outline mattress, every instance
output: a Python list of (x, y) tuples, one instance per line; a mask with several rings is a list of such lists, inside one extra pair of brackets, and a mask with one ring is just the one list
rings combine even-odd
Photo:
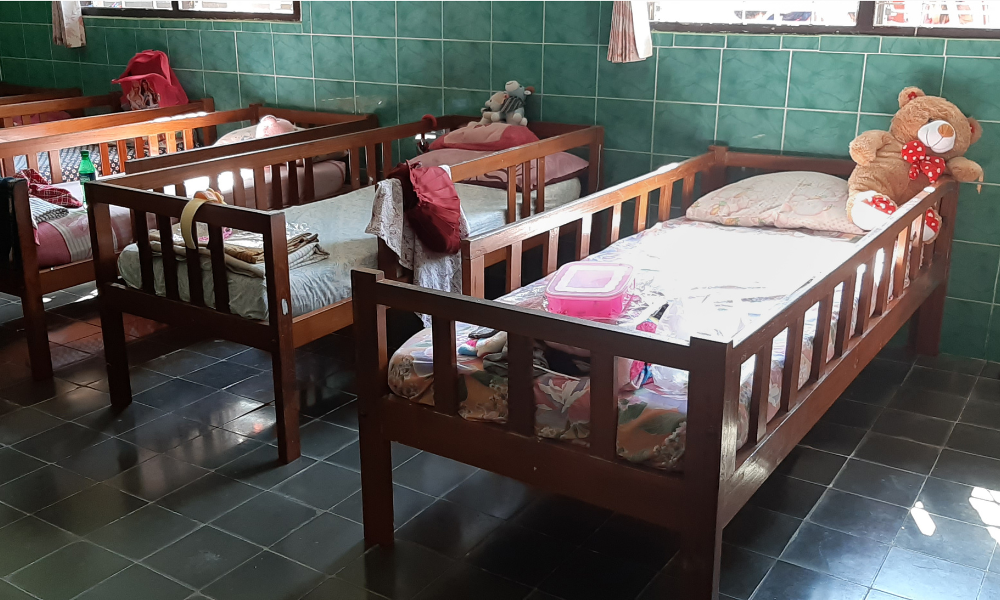
[[(344, 184), (346, 173), (346, 166), (342, 161), (332, 159), (313, 163), (314, 198), (327, 198), (337, 193)], [(228, 204), (235, 204), (233, 193), (233, 173), (223, 173), (219, 178), (218, 187)], [(185, 182), (185, 190), (188, 197), (192, 197), (196, 192), (208, 189), (210, 181), (208, 177), (198, 177)], [(253, 171), (249, 169), (240, 169), (247, 199), (253, 199), (255, 186)], [(303, 169), (297, 169), (299, 201), (305, 201), (305, 174)], [(283, 194), (287, 193), (288, 183), (287, 167), (280, 166)], [(269, 188), (272, 180), (271, 167), (265, 169), (265, 185)], [(164, 192), (175, 193), (175, 186), (166, 186)]]
[[(685, 344), (694, 336), (726, 340), (758, 322), (766, 311), (846, 257), (859, 237), (843, 234), (757, 228), (738, 228), (680, 219), (658, 224), (642, 233), (620, 241), (586, 260), (632, 264), (636, 272), (635, 294), (624, 314), (608, 322), (630, 331), (652, 322), (657, 337)], [(686, 430), (687, 372), (620, 358), (617, 366), (621, 387), (618, 391), (619, 419), (616, 452), (630, 461), (668, 470), (681, 468)], [(536, 436), (586, 444), (589, 436), (590, 388), (588, 353), (540, 341), (535, 352), (545, 357), (545, 363), (536, 362), (534, 388)], [(456, 340), (459, 351), (457, 368), (464, 388), (458, 413), (469, 420), (505, 422), (507, 415), (507, 384), (505, 364), (494, 356), (471, 356), (460, 350), (474, 328), (462, 323), (456, 325)], [(392, 356), (389, 366), (389, 386), (395, 395), (425, 404), (433, 404), (433, 354), (431, 330), (427, 329), (413, 336)], [(776, 336), (769, 368), (770, 374), (768, 420), (776, 415), (779, 405), (786, 333)], [(747, 439), (754, 358), (742, 367), (740, 384), (739, 437), (741, 446)], [(500, 302), (544, 310), (546, 277), (501, 298)], [(808, 379), (818, 310), (815, 306), (807, 313), (799, 381), (800, 387)], [(662, 318), (650, 320), (662, 310)]]
[[(79, 181), (79, 168), (82, 158), (81, 150), (88, 150), (90, 159), (99, 173), (107, 173), (107, 170), (100, 165), (102, 160), (99, 145), (92, 144), (71, 148), (66, 148), (59, 150), (61, 172), (63, 182)], [(108, 146), (108, 150), (111, 173), (119, 173), (123, 171), (121, 167), (116, 144), (104, 144)], [(38, 170), (48, 181), (52, 181), (48, 152), (38, 153)], [(14, 158), (15, 172), (28, 167), (26, 156), (22, 155)], [(130, 141), (127, 150), (127, 161), (136, 159), (134, 144)], [(166, 153), (166, 141), (161, 137), (159, 144), (161, 154)], [(177, 143), (177, 151), (184, 151), (183, 140), (179, 139)], [(149, 156), (148, 149), (144, 149), (144, 156)], [(195, 147), (200, 147), (201, 143), (196, 140)]]
[[(69, 216), (38, 224), (37, 232), (37, 255), (39, 268), (48, 268), (92, 258), (92, 251), (87, 208), (69, 209)], [(132, 231), (131, 210), (112, 205), (109, 209), (116, 251), (133, 240)]]
[[(343, 195), (283, 210), (287, 223), (300, 223), (318, 234), (321, 247), (330, 254), (328, 259), (290, 271), (292, 315), (301, 315), (335, 303), (351, 295), (350, 271), (356, 268), (375, 268), (377, 264), (377, 242), (376, 237), (363, 233), (371, 218), (376, 186), (368, 186)], [(482, 233), (506, 224), (506, 191), (474, 185), (455, 184), (473, 234)], [(228, 277), (231, 312), (252, 319), (267, 319), (266, 289), (264, 280), (230, 272)], [(141, 287), (141, 274), (137, 247), (133, 244), (126, 247), (119, 257), (119, 271), (126, 283), (133, 287)], [(546, 206), (553, 207), (579, 198), (581, 188), (579, 180), (574, 179), (546, 187)], [(209, 258), (202, 261), (202, 283), (207, 305), (214, 306), (213, 284)], [(178, 262), (179, 295), (184, 300), (190, 298), (185, 261)], [(163, 295), (165, 290), (160, 259), (154, 257), (154, 274), (156, 294)]]

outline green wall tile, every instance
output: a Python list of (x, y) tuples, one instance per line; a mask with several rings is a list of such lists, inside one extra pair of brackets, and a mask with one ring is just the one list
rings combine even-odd
[(788, 107), (846, 111), (857, 111), (859, 106), (864, 60), (864, 55), (843, 53), (793, 52), (787, 104)]
[(336, 1), (310, 2), (311, 8), (312, 34), (331, 34), (348, 35), (352, 34), (351, 1)]
[(595, 124), (596, 112), (596, 100), (590, 98), (570, 97), (546, 95), (537, 99), (542, 102), (542, 118), (546, 121), (575, 124), (590, 125)]
[(657, 68), (655, 55), (646, 60), (628, 63), (612, 63), (607, 60), (607, 47), (601, 45), (599, 52), (598, 96), (609, 98), (623, 98), (645, 100), (653, 100), (656, 83), (656, 72)]
[(494, 43), (492, 47), (491, 90), (498, 91), (503, 90), (507, 81), (515, 80), (524, 86), (532, 86), (537, 91), (541, 92), (543, 46), (539, 44), (501, 43)]
[(945, 303), (944, 320), (941, 343), (941, 352), (976, 358), (985, 358), (987, 332), (989, 327), (992, 305), (951, 298), (947, 298)]
[(588, 96), (595, 96), (597, 83), (596, 79), (597, 73), (598, 46), (565, 45), (544, 45), (544, 88), (543, 93), (550, 94)]
[(659, 50), (657, 93), (657, 100), (714, 103), (718, 100), (719, 73), (722, 50), (712, 49), (669, 48)]
[(21, 23), (22, 21), (19, 2), (0, 2), (0, 23)]
[(165, 30), (153, 29), (141, 29), (136, 31), (136, 43), (137, 51), (152, 50), (159, 50), (164, 52), (168, 52), (167, 37), (167, 33)]
[(51, 61), (46, 61), (31, 59), (26, 59), (28, 71), (28, 84), (33, 86), (46, 87), (50, 88), (55, 87), (55, 79)]
[[(605, 186), (616, 185), (647, 173), (650, 171), (651, 158), (649, 153), (628, 152), (605, 149), (603, 154), (605, 177)], [(623, 223), (629, 222), (623, 218)]]
[(534, 1), (512, 1), (510, 2), (492, 2), (492, 9), (495, 15), (492, 24), (492, 40), (497, 41), (542, 43), (544, 17), (543, 16), (545, 3)]
[(444, 86), (460, 88), (485, 90), (490, 89), (490, 44), (486, 42), (472, 42), (444, 41)]
[(360, 81), (396, 83), (396, 42), (394, 38), (362, 38), (354, 37), (354, 60), (355, 78)]
[[(652, 40), (655, 47), (669, 47), (673, 45), (674, 33), (657, 32), (652, 32)], [(601, 43), (605, 43), (603, 39)]]
[(979, 163), (983, 167), (986, 182), (993, 183), (1000, 183), (1000, 123), (979, 123), (983, 130), (982, 138), (970, 147), (966, 154), (966, 157)]
[(713, 105), (680, 104), (656, 102), (653, 152), (660, 154), (683, 155), (695, 155), (705, 152), (708, 145), (714, 143), (717, 107)]
[(781, 145), (784, 117), (784, 111), (780, 109), (754, 108), (747, 107), (719, 106), (717, 136), (720, 143), (724, 142), (737, 149), (772, 150), (779, 150)]
[(652, 135), (653, 114), (654, 102), (623, 100), (598, 99), (597, 104), (597, 123), (605, 127), (605, 144), (607, 148), (622, 150), (628, 150), (649, 153)]
[(274, 76), (260, 75), (240, 74), (239, 78), (241, 102), (244, 107), (254, 103), (272, 104), (276, 104), (276, 84)]
[(785, 121), (784, 142), (784, 151), (845, 157), (849, 154), (848, 148), (850, 143), (855, 138), (856, 115), (851, 113), (835, 113), (808, 111), (788, 110)]
[(406, 2), (398, 2), (396, 7), (398, 32), (399, 37), (438, 39), (442, 37), (442, 1), (408, 1)]
[(311, 36), (302, 34), (273, 34), (273, 48), (275, 74), (302, 77), (312, 77), (314, 60), (312, 53)]
[(781, 36), (769, 35), (728, 35), (726, 38), (726, 47), (731, 48), (754, 49), (779, 49), (781, 46)]
[(184, 28), (191, 30), (212, 30), (212, 21), (204, 20), (205, 21), (192, 20), (188, 20), (184, 22)]
[[(167, 32), (168, 54), (172, 67), (184, 69), (203, 69), (200, 31), (194, 30), (170, 30)], [(114, 37), (113, 32), (109, 37)]]
[(237, 71), (236, 36), (235, 32), (209, 31), (202, 31), (201, 38), (204, 67), (207, 70), (233, 72)]
[(23, 32), (25, 48), (25, 57), (31, 59), (50, 60), (52, 57), (52, 45), (51, 41), (52, 37), (51, 26), (35, 24), (25, 24), (23, 27)]
[(354, 60), (352, 38), (348, 37), (312, 36), (314, 63), (315, 77), (325, 79), (333, 79), (350, 80), (354, 79)]
[(21, 58), (10, 58), (4, 57), (0, 63), (0, 68), (3, 74), (3, 81), (17, 84), (28, 85), (29, 83), (28, 66), (25, 59)]
[(599, 21), (600, 24), (598, 32), (599, 36), (598, 43), (602, 45), (610, 45), (610, 26), (613, 16), (613, 2), (605, 0), (600, 2)]
[[(79, 62), (79, 58), (83, 51), (78, 48), (68, 48), (54, 45), (50, 43), (51, 57), (53, 61), (74, 62)], [(116, 38), (120, 34), (131, 33), (131, 30), (115, 30), (115, 35), (111, 38)], [(112, 40), (110, 38), (108, 41), (110, 53), (110, 44)], [(113, 60), (111, 64), (115, 64)], [(128, 37), (126, 34), (124, 37)]]
[(28, 2), (20, 2), (21, 8), (21, 18), (24, 23), (32, 23), (51, 24), (51, 3), (42, 1), (30, 1)]
[(260, 22), (253, 22), (247, 21), (242, 23), (242, 31), (246, 32), (271, 33), (270, 23)]
[[(242, 31), (242, 27), (241, 23), (237, 22), (229, 21), (215, 21), (212, 26), (213, 30), (220, 31)], [(326, 1), (321, 4), (328, 4)]]
[(441, 88), (398, 86), (397, 90), (398, 104), (398, 116), (400, 124), (418, 121), (426, 114), (439, 115), (444, 114), (443, 94)]
[(781, 47), (785, 49), (816, 50), (820, 49), (820, 36), (814, 36), (786, 35), (782, 37)]
[(884, 37), (882, 41), (880, 53), (899, 54), (932, 55), (944, 55), (945, 40), (937, 38)]
[(481, 108), (484, 107), (486, 98), (482, 92), (466, 90), (459, 90), (444, 88), (444, 114), (453, 114), (474, 116), (479, 117)]
[(1000, 362), (1000, 312), (994, 304), (991, 315), (988, 332), (986, 355), (987, 359), (994, 362)]
[(875, 130), (888, 131), (890, 126), (892, 117), (889, 115), (874, 115), (862, 114), (859, 116), (858, 129), (858, 133), (860, 133), (871, 130)]
[(107, 38), (107, 46), (109, 61), (112, 64), (127, 64), (132, 57), (137, 53), (136, 36), (135, 30), (131, 29), (115, 29), (112, 35)]
[(79, 63), (73, 62), (53, 62), (53, 71), (57, 87), (73, 87), (82, 88), (82, 78)]
[(397, 43), (399, 83), (426, 86), (442, 86), (443, 55), (442, 42), (438, 40), (422, 40), (400, 39)]
[(600, 6), (599, 2), (575, 1), (561, 1), (557, 2), (546, 2), (545, 7), (545, 43), (580, 44), (597, 44), (599, 40), (600, 16)]
[(944, 96), (954, 103), (967, 114), (983, 120), (1000, 120), (1000, 99), (996, 96), (1000, 91), (1000, 61), (987, 59), (965, 58), (949, 58), (945, 67)]
[(356, 1), (352, 2), (353, 10), (353, 35), (391, 37), (396, 35), (396, 27), (395, 2), (362, 1)]
[(268, 33), (244, 32), (238, 32), (236, 36), (238, 63), (240, 73), (260, 74), (274, 74), (274, 54), (272, 34)]
[(359, 83), (355, 85), (357, 112), (362, 113), (373, 113), (378, 116), (380, 126), (391, 126), (399, 123), (398, 116), (397, 89), (394, 85)]
[(973, 40), (951, 39), (947, 42), (946, 55), (950, 56), (1000, 57), (1000, 40)]
[(869, 55), (867, 58), (861, 107), (862, 111), (894, 114), (898, 109), (898, 94), (906, 86), (917, 86), (931, 94), (940, 89), (944, 65), (944, 57), (924, 57), (889, 55)]
[(673, 41), (673, 45), (677, 47), (706, 47), (723, 48), (726, 44), (726, 36), (722, 35), (711, 35), (684, 33), (675, 33)]
[(491, 3), (487, 1), (450, 1), (443, 4), (443, 35), (444, 39), (467, 40), (491, 40)]
[(720, 103), (756, 106), (784, 106), (785, 101), (790, 53), (786, 51), (728, 50), (723, 52), (720, 97)]
[(15, 58), (25, 58), (25, 41), (23, 35), (23, 24), (3, 25), (4, 35), (0, 37), (0, 56)]
[[(108, 54), (106, 38), (108, 30), (102, 27), (94, 27), (87, 30), (87, 45), (83, 47), (81, 57), (82, 62), (105, 65), (108, 64)], [(166, 51), (165, 46), (162, 50)], [(165, 31), (163, 34), (165, 39)]]
[(312, 79), (307, 79), (284, 77), (276, 77), (276, 93), (277, 97), (276, 102), (278, 106), (304, 110), (315, 110), (314, 91), (314, 83)]
[(204, 72), (200, 70), (194, 70), (174, 69), (176, 75), (190, 101), (206, 97), (206, 91), (204, 79)]
[(84, 95), (100, 95), (110, 93), (112, 90), (111, 80), (113, 76), (109, 73), (107, 65), (101, 65), (86, 63), (81, 65), (81, 74), (83, 81), (83, 86), (82, 88)]
[(1000, 265), (1000, 247), (959, 241), (954, 241), (952, 247), (952, 258), (948, 284), (948, 295), (956, 298), (993, 303), (998, 269)]
[(351, 113), (365, 112), (356, 109), (355, 86), (354, 82), (317, 80), (314, 85), (315, 91), (315, 99), (316, 109), (321, 111)]
[(955, 240), (975, 242), (996, 245), (1000, 245), (1000, 229), (996, 225), (1000, 220), (1000, 187), (988, 185), (982, 187), (981, 193), (977, 192), (975, 184), (962, 184), (960, 188), (959, 205), (955, 226)]
[(881, 39), (877, 37), (847, 35), (849, 36), (821, 36), (820, 41), (820, 50), (832, 52), (852, 52), (871, 53), (878, 52), (880, 47)]

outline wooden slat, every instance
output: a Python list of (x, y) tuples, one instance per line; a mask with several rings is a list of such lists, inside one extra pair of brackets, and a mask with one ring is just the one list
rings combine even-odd
[(592, 454), (607, 460), (614, 460), (616, 453), (618, 410), (615, 357), (604, 350), (594, 350), (591, 355), (591, 393), (590, 397), (591, 421), (590, 433)]
[(50, 166), (51, 181), (54, 185), (63, 182), (60, 154), (59, 150), (51, 150), (47, 152)]
[(145, 145), (145, 141), (143, 137), (134, 137), (135, 159), (140, 159), (146, 157)]
[(182, 182), (175, 185), (175, 195), (182, 197), (187, 197), (187, 192), (185, 183)]
[(639, 195), (636, 200), (633, 223), (633, 232), (637, 233), (645, 230), (648, 208), (648, 203), (649, 193), (646, 192)]
[(756, 444), (761, 440), (766, 432), (771, 369), (772, 342), (768, 341), (765, 346), (756, 355), (750, 403), (749, 424), (749, 443)]
[(166, 297), (173, 300), (179, 300), (178, 283), (177, 262), (175, 253), (172, 247), (172, 234), (171, 221), (169, 217), (158, 214), (156, 218), (161, 240), (161, 263), (165, 285)]
[(219, 191), (221, 187), (219, 181), (219, 173), (214, 172), (209, 175), (209, 188), (210, 188), (216, 191)]
[(152, 294), (154, 293), (155, 287), (152, 253), (149, 241), (147, 217), (148, 213), (137, 211), (133, 211), (133, 230), (135, 237), (139, 255), (141, 276), (141, 284), (143, 291)]
[[(110, 157), (109, 146), (107, 143), (99, 143), (98, 146), (101, 159), (101, 173), (106, 176), (113, 173)], [(127, 160), (127, 156), (119, 156), (119, 168), (124, 171), (123, 166)]]
[(127, 157), (128, 152), (127, 141), (123, 139), (114, 141), (117, 152), (120, 161), (123, 156)]
[(434, 393), (434, 403), (435, 409), (445, 414), (452, 415), (456, 414), (458, 408), (456, 334), (454, 321), (441, 317), (435, 316), (432, 320), (433, 357)]
[(191, 150), (195, 147), (193, 131), (195, 131), (191, 128), (185, 128), (183, 131), (183, 136), (184, 146), (185, 150)]
[(817, 381), (825, 374), (827, 365), (827, 350), (830, 340), (832, 325), (833, 293), (819, 301), (816, 331), (813, 338), (813, 347), (809, 381), (813, 382)]
[(886, 263), (888, 269), (890, 264), (894, 267), (892, 276), (893, 280), (892, 295), (896, 298), (900, 297), (904, 289), (907, 265), (908, 229), (904, 229), (900, 233), (897, 238), (893, 257), (887, 258)]
[(485, 261), (484, 257), (480, 256), (468, 260), (463, 267), (463, 294), (482, 299), (485, 295), (485, 287), (484, 277)]
[(289, 161), (286, 163), (288, 172), (287, 175), (288, 187), (286, 199), (286, 205), (296, 205), (300, 203), (300, 197), (298, 187), (298, 174), (297, 161)]
[(382, 162), (382, 178), (386, 177), (393, 167), (392, 146), (392, 142), (383, 142), (379, 144), (381, 150)]
[(209, 225), (209, 242), (208, 247), (210, 252), (213, 278), (214, 306), (217, 311), (226, 314), (230, 313), (230, 304), (228, 284), (228, 279), (223, 246), (224, 241), (222, 227)]
[(257, 166), (253, 168), (254, 178), (254, 204), (248, 207), (264, 210), (269, 209), (265, 174), (263, 166)]
[(545, 210), (545, 157), (541, 156), (536, 161), (537, 165), (536, 182), (537, 189), (536, 196), (536, 212), (540, 213)]
[(856, 286), (856, 272), (852, 272), (848, 279), (843, 284), (839, 309), (835, 342), (835, 347), (834, 356), (838, 358), (842, 356), (848, 345), (851, 335), (851, 324), (853, 319), (854, 309), (854, 298)]
[(509, 335), (508, 340), (508, 421), (512, 430), (526, 436), (534, 436), (534, 426), (535, 410), (533, 375), (533, 340), (523, 336)]
[(879, 316), (885, 313), (888, 301), (892, 277), (890, 272), (893, 262), (893, 250), (895, 246), (895, 241), (885, 247), (883, 251), (882, 271), (880, 279), (878, 283), (875, 299), (875, 315)]
[(620, 229), (622, 209), (621, 203), (613, 205), (610, 217), (606, 223), (606, 244), (610, 245), (618, 240), (620, 235)]
[(305, 157), (303, 164), (303, 201), (307, 203), (315, 200), (314, 162), (312, 157)]
[(166, 142), (165, 146), (166, 150), (166, 154), (172, 154), (176, 153), (177, 149), (177, 132), (165, 132), (165, 139)]
[(922, 239), (924, 234), (925, 220), (922, 216), (912, 229), (916, 229), (916, 236), (911, 239), (911, 243), (909, 261), (909, 277), (912, 282), (916, 278), (922, 265), (923, 244)]
[(360, 188), (360, 148), (351, 148), (349, 151), (349, 165), (351, 185), (351, 190), (356, 190)]
[(513, 223), (517, 218), (517, 202), (516, 179), (516, 166), (511, 166), (506, 168), (508, 181), (507, 186), (507, 223)]
[(592, 214), (586, 214), (580, 218), (580, 225), (577, 229), (576, 233), (575, 248), (575, 256), (576, 260), (581, 260), (589, 255), (591, 242), (592, 218)]
[(150, 135), (147, 139), (149, 150), (149, 156), (159, 156), (160, 154), (158, 135)]
[(38, 157), (37, 153), (33, 152), (29, 152), (26, 156), (28, 166), (36, 171), (40, 171)]
[(556, 271), (558, 267), (558, 255), (559, 233), (559, 228), (554, 228), (548, 232), (548, 234), (543, 240), (543, 253), (544, 257), (543, 266), (543, 275), (547, 276)]
[(869, 323), (874, 289), (874, 271), (875, 257), (873, 253), (872, 257), (865, 264), (865, 268), (862, 274), (862, 282), (858, 304), (855, 331), (856, 336), (863, 335)]
[(785, 357), (782, 374), (782, 382), (780, 406), (782, 410), (786, 411), (796, 406), (798, 395), (799, 370), (800, 370), (803, 339), (803, 315), (799, 315), (788, 327), (788, 337), (786, 341)]
[(185, 253), (186, 261), (186, 269), (189, 288), (189, 294), (190, 302), (196, 306), (204, 306), (204, 295), (201, 264), (199, 252), (195, 249), (188, 248)]
[(682, 205), (685, 210), (690, 207), (694, 200), (693, 196), (695, 180), (695, 174), (691, 174), (683, 179), (682, 190)]
[(516, 241), (507, 247), (506, 258), (506, 282), (505, 291), (508, 293), (521, 287), (522, 249), (522, 241)]
[(662, 222), (668, 220), (670, 212), (672, 196), (672, 184), (663, 185), (659, 190), (658, 211), (658, 221)]
[(372, 185), (378, 181), (378, 163), (376, 153), (375, 144), (373, 143), (365, 146), (365, 160), (367, 180), (366, 185)]
[(281, 164), (276, 164), (270, 166), (271, 172), (271, 191), (269, 205), (269, 209), (279, 209), (287, 206), (287, 202), (283, 195), (281, 171)]
[(233, 181), (233, 196), (235, 206), (252, 207), (248, 201), (243, 176), (241, 170), (237, 169), (232, 171)]
[(521, 164), (521, 191), (522, 195), (521, 212), (522, 219), (531, 216), (531, 175), (530, 177), (531, 169), (530, 161), (526, 161)]

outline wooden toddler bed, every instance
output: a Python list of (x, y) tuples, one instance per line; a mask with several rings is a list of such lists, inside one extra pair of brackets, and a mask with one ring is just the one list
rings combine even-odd
[[(804, 286), (776, 297), (770, 307), (733, 335), (691, 336), (688, 344), (628, 328), (538, 311), (543, 280), (516, 292), (518, 297), (536, 299), (532, 308), (427, 290), (388, 280), (378, 271), (360, 270), (353, 272), (354, 330), (357, 347), (361, 457), (365, 537), (370, 544), (393, 544), (393, 511), (390, 442), (398, 442), (664, 526), (680, 534), (684, 583), (679, 598), (718, 599), (722, 529), (898, 329), (913, 318), (911, 336), (917, 352), (937, 353), (958, 195), (957, 183), (943, 178), (901, 207), (886, 225), (850, 242), (843, 239), (832, 263), (803, 276)], [(731, 152), (717, 146), (708, 153), (464, 242), (464, 266), (498, 252), (516, 260), (507, 277), (508, 290), (520, 287), (518, 264), (523, 244), (539, 237), (556, 239), (561, 229), (576, 224), (575, 259), (585, 259), (591, 250), (590, 223), (602, 212), (609, 216), (600, 248), (619, 239), (623, 204), (634, 208), (633, 230), (639, 232), (593, 258), (614, 261), (651, 240), (668, 240), (673, 232), (688, 231), (687, 254), (671, 255), (665, 264), (695, 263), (714, 250), (713, 239), (740, 239), (752, 235), (820, 243), (823, 236), (771, 229), (728, 227), (679, 219), (646, 227), (668, 217), (676, 183), (685, 209), (692, 203), (696, 186), (706, 192), (725, 185), (728, 168), (747, 168), (768, 171), (818, 171), (846, 178), (853, 162)], [(493, 416), (470, 405), (475, 391), (467, 384), (470, 364), (456, 354), (456, 322), (459, 335), (473, 325), (507, 333), (503, 386), (493, 379)], [(416, 356), (399, 351), (389, 362), (385, 315), (387, 307), (432, 315), (433, 328), (420, 336), (423, 361), (419, 374), (433, 395), (430, 407), (396, 395), (389, 381), (417, 381)], [(683, 395), (639, 432), (640, 390), (624, 392), (620, 357), (685, 373)], [(540, 340), (589, 354), (589, 372), (575, 382), (538, 389), (545, 372), (534, 371), (535, 342)], [(637, 434), (661, 436), (666, 425), (671, 437), (657, 437), (657, 444), (674, 445), (674, 471), (654, 462), (661, 445), (637, 456), (628, 446)], [(944, 225), (935, 244), (920, 245), (925, 211), (932, 206), (941, 211)], [(584, 411), (575, 435), (551, 435), (559, 411)], [(785, 251), (768, 253), (777, 272), (801, 246), (782, 245)], [(556, 269), (554, 244), (543, 256), (545, 274)], [(589, 408), (580, 406), (583, 380), (587, 380)], [(741, 261), (739, 243), (728, 254), (729, 261)], [(654, 216), (647, 218), (654, 197), (660, 198)]]
[[(280, 459), (287, 462), (299, 457), (298, 419), (299, 405), (295, 381), (294, 349), (352, 324), (349, 269), (360, 264), (388, 266), (389, 256), (376, 252), (375, 238), (363, 232), (371, 216), (375, 186), (394, 166), (393, 144), (441, 129), (451, 129), (469, 122), (469, 117), (448, 116), (417, 122), (137, 174), (86, 185), (111, 398), (115, 406), (126, 406), (131, 400), (122, 315), (127, 313), (181, 326), (268, 351), (272, 357)], [(546, 157), (575, 148), (588, 148), (592, 161), (586, 177), (591, 192), (599, 181), (603, 128), (533, 123), (542, 140), (451, 166), (452, 180), (460, 181), (502, 169), (509, 170), (508, 189), (502, 190), (459, 184), (461, 199), (490, 202), (490, 214), (517, 218), (517, 179), (514, 169), (520, 164), (529, 175), (521, 186), (541, 203), (548, 188), (550, 200), (569, 190), (578, 196), (581, 186), (577, 179), (546, 186), (542, 177), (532, 186), (530, 162), (543, 171)], [(203, 205), (194, 220), (208, 225), (208, 252), (193, 270), (197, 253), (181, 263), (171, 252), (153, 257), (146, 215), (155, 215), (159, 236), (170, 236), (171, 220), (179, 218), (192, 189), (187, 182), (200, 177), (214, 190), (229, 175), (235, 206)], [(223, 248), (223, 227), (263, 235), (264, 277), (256, 280), (227, 272)], [(290, 271), (286, 242), (286, 217), (315, 226), (332, 257), (296, 271)], [(315, 175), (315, 158), (346, 150), (351, 191), (323, 200)], [(137, 243), (116, 256), (110, 216), (117, 206), (132, 210)], [(266, 184), (266, 170), (288, 174)], [(176, 196), (161, 193), (172, 185)]]
[(64, 118), (72, 117), (77, 118), (84, 116), (84, 109), (91, 108), (107, 109), (107, 112), (115, 113), (122, 111), (120, 91), (104, 95), (80, 97), (79, 96), (0, 105), (0, 128), (7, 128), (41, 122), (48, 113), (65, 113)]
[(72, 88), (54, 89), (20, 85), (0, 82), (0, 106), (4, 105), (61, 98), (76, 97), (82, 95), (82, 91), (78, 88)]
[[(270, 114), (314, 129), (248, 142), (239, 142), (213, 149), (231, 155), (245, 149), (254, 149), (366, 129), (378, 125), (374, 115), (352, 115), (271, 108), (257, 105), (232, 111), (211, 112), (212, 100), (208, 99), (197, 103), (166, 109), (153, 109), (18, 127), (0, 132), (0, 158), (5, 174), (14, 175), (16, 165), (34, 168), (82, 200), (82, 188), (76, 180), (80, 146), (91, 148), (93, 161), (101, 177), (111, 175), (129, 162), (129, 155), (158, 154), (165, 139), (178, 139), (178, 145), (167, 143), (162, 148), (171, 157), (193, 152), (197, 137), (209, 143), (215, 140), (215, 128), (220, 125), (257, 122), (263, 115)], [(30, 218), (27, 194), (18, 194), (12, 183), (0, 190), (0, 199), (8, 208), (0, 213), (0, 243), (19, 249), (12, 261), (1, 263), (0, 291), (21, 296), (33, 377), (37, 379), (51, 378), (52, 370), (42, 299), (43, 295), (93, 280), (95, 275), (89, 254), (90, 242), (85, 213), (71, 214), (65, 226), (58, 228), (49, 223), (39, 224), (37, 238)], [(5, 141), (4, 135), (24, 136), (20, 133), (39, 127), (59, 126), (104, 118), (134, 116), (142, 113), (164, 117), (154, 121), (122, 124), (111, 127)], [(120, 244), (130, 239), (132, 229), (125, 214), (124, 221), (115, 223)], [(67, 237), (79, 233), (83, 240), (74, 246)], [(189, 113), (193, 107), (199, 116), (169, 118)]]

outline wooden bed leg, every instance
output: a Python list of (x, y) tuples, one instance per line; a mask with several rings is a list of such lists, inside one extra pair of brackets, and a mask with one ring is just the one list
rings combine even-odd
[(40, 290), (31, 288), (26, 280), (25, 292), (21, 299), (24, 317), (30, 365), (33, 379), (40, 381), (52, 378), (53, 374), (51, 355), (47, 334), (47, 330), (43, 300)]
[(939, 350), (944, 312), (946, 292), (946, 287), (942, 283), (924, 302), (916, 312), (911, 322), (909, 341), (911, 349), (916, 353), (931, 356), (938, 356)]
[(100, 311), (103, 342), (109, 389), (109, 393), (112, 406), (118, 410), (124, 409), (132, 402), (132, 398), (126, 342), (122, 312), (102, 306)]
[(299, 400), (295, 374), (295, 363), (294, 348), (290, 340), (280, 342), (277, 350), (272, 352), (272, 368), (274, 385), (277, 435), (280, 461), (286, 464), (299, 458), (301, 452), (299, 430)]
[(9, 201), (10, 218), (14, 219), (18, 246), (14, 249), (20, 259), (22, 307), (26, 329), (28, 351), (32, 375), (35, 380), (52, 379), (52, 365), (47, 333), (46, 323), (34, 233), (31, 219), (27, 183), (22, 179), (5, 179), (3, 183), (3, 203), (6, 208)]
[(722, 538), (723, 527), (717, 527), (714, 532), (699, 530), (686, 535), (680, 550), (684, 563), (684, 571), (682, 585), (684, 592), (680, 597), (694, 599), (717, 600), (719, 596), (719, 590)]
[(392, 546), (394, 542), (394, 513), (392, 487), (391, 447), (390, 441), (382, 437), (380, 426), (376, 417), (362, 406), (359, 409), (359, 440), (362, 483), (363, 522), (366, 545)]

